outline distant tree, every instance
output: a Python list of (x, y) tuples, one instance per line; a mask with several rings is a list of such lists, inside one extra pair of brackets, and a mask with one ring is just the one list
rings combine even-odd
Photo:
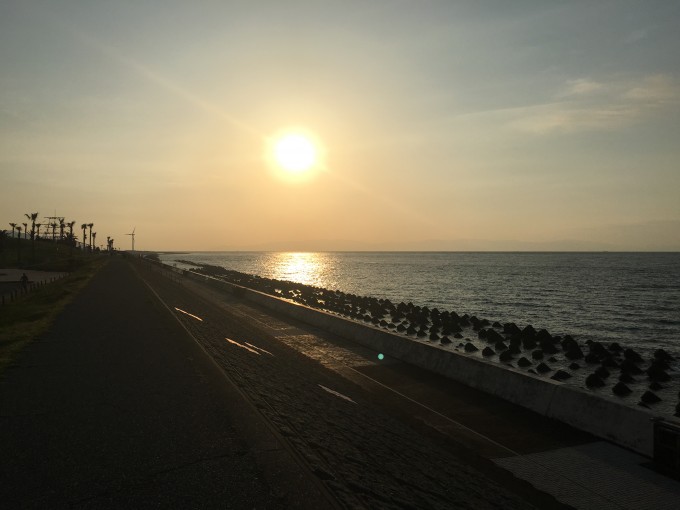
[(27, 229), (28, 225), (27, 223), (22, 223), (24, 227), (24, 239), (27, 239), (28, 227)]
[(68, 234), (65, 235), (66, 242), (69, 247), (69, 253), (71, 256), (73, 252), (73, 248), (77, 245), (76, 238), (73, 233), (73, 228), (77, 222), (74, 220), (65, 224), (69, 230)]
[(69, 229), (69, 233), (71, 238), (74, 238), (73, 233), (73, 229), (76, 223), (76, 221), (74, 220), (72, 221), (67, 223), (66, 225), (67, 225)]
[(1, 230), (0, 231), (0, 254), (4, 249), (4, 247), (5, 241), (7, 237), (7, 231), (3, 229)]
[(59, 218), (60, 239), (61, 240), (64, 238), (65, 222), (64, 218)]
[(16, 237), (15, 236), (15, 232), (17, 225), (16, 223), (12, 223), (10, 222), (9, 224), (12, 228), (12, 238)]
[(48, 225), (52, 228), (52, 240), (56, 240), (56, 231), (57, 223), (55, 222), (53, 222)]
[(92, 250), (92, 229), (94, 225), (93, 223), (92, 223), (87, 224), (87, 225), (89, 229), (90, 246), (90, 250)]
[(93, 249), (96, 248), (96, 232), (93, 232), (92, 235), (92, 239)]
[(36, 233), (36, 237), (39, 238), (40, 236), (40, 229), (42, 226), (42, 224), (40, 223), (36, 223), (35, 225), (37, 230)]
[(28, 213), (24, 215), (27, 217), (30, 221), (31, 219), (31, 231), (30, 235), (32, 240), (36, 239), (35, 238), (36, 221), (40, 213), (36, 212), (34, 213)]
[(17, 254), (18, 262), (21, 262), (21, 237), (22, 227), (18, 225), (17, 224), (16, 229), (18, 233), (17, 242)]
[(84, 223), (82, 223), (80, 228), (83, 230), (83, 250), (85, 250), (86, 244), (86, 230), (88, 225)]
[(39, 213), (38, 212), (34, 213), (28, 213), (24, 215), (31, 221), (31, 230), (30, 234), (31, 242), (31, 247), (32, 259), (35, 260), (35, 231), (36, 221), (38, 217)]

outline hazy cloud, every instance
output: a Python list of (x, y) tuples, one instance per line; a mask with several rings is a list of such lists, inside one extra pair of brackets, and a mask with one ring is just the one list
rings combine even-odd
[(521, 131), (537, 134), (546, 134), (555, 132), (568, 133), (583, 131), (615, 129), (627, 124), (637, 116), (637, 110), (621, 105), (613, 105), (596, 108), (576, 108), (572, 106), (561, 104), (542, 106), (525, 110), (525, 114), (510, 122), (510, 126)]
[(652, 104), (661, 104), (671, 102), (677, 103), (680, 98), (680, 87), (669, 76), (658, 74), (657, 75), (649, 76), (644, 79), (630, 88), (623, 94), (623, 98), (635, 101), (646, 102)]
[(606, 87), (603, 84), (589, 79), (582, 78), (568, 81), (563, 92), (559, 93), (557, 97), (564, 97), (588, 95), (596, 92), (601, 91)]
[(677, 105), (680, 101), (680, 85), (669, 76), (660, 74), (645, 77), (635, 81), (624, 81), (605, 83), (598, 82), (588, 79), (577, 79), (568, 81), (560, 92), (555, 95), (557, 102), (546, 105), (527, 107), (518, 112), (517, 116), (509, 122), (510, 126), (521, 131), (537, 134), (562, 133), (597, 130), (613, 130), (639, 121), (651, 114), (663, 105)]

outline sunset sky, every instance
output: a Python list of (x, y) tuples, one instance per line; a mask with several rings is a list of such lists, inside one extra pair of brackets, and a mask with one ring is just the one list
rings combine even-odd
[[(331, 250), (680, 250), (680, 1), (656, 1), (384, 1), (68, 1), (0, 0), (0, 219), (5, 230), (29, 211), (94, 224), (98, 242), (113, 236), (117, 247), (130, 249), (129, 233), (136, 226), (136, 248), (144, 250), (227, 250), (232, 249)], [(291, 176), (272, 162), (268, 153), (276, 136), (294, 128), (310, 136), (321, 159), (309, 172)]]

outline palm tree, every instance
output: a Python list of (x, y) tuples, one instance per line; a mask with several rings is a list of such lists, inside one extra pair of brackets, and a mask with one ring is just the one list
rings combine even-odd
[(94, 248), (96, 248), (96, 232), (92, 233), (92, 243)]
[(73, 234), (73, 228), (76, 223), (75, 219), (74, 221), (68, 222), (65, 225), (69, 228), (69, 232), (66, 236), (66, 240), (69, 247), (69, 254), (72, 255), (73, 251), (73, 249), (76, 245), (76, 239)]
[(18, 233), (17, 243), (18, 257), (18, 262), (21, 262), (21, 240), (20, 242), (22, 228), (19, 224), (18, 226), (17, 224), (16, 229)]
[(35, 225), (37, 229), (36, 236), (38, 239), (39, 237), (40, 229), (42, 226), (42, 224), (38, 223), (37, 223)]
[(83, 250), (85, 250), (86, 244), (86, 230), (88, 225), (84, 223), (82, 223), (80, 228), (83, 230)]
[(24, 238), (27, 239), (28, 227), (27, 229), (28, 225), (27, 223), (23, 223), (24, 229)]
[(89, 226), (90, 236), (90, 250), (92, 250), (92, 227), (95, 225), (92, 223), (87, 224), (88, 228)]
[(14, 239), (15, 232), (17, 225), (16, 223), (9, 223), (12, 228), (12, 236)]
[(69, 230), (69, 234), (72, 239), (73, 239), (73, 227), (75, 226), (76, 222), (75, 220), (72, 221), (67, 223), (66, 225), (68, 226)]
[(30, 221), (31, 219), (31, 239), (34, 240), (35, 238), (35, 231), (36, 223), (35, 223), (38, 217), (39, 213), (37, 212), (35, 213), (28, 213), (24, 215), (27, 217)]
[(57, 223), (55, 222), (53, 222), (48, 225), (51, 227), (52, 227), (52, 240), (56, 240), (56, 231)]
[(35, 262), (35, 229), (36, 221), (38, 217), (39, 213), (37, 212), (35, 213), (25, 214), (26, 217), (31, 220), (31, 232), (30, 234), (31, 242), (32, 258)]
[(65, 223), (64, 218), (59, 218), (60, 237), (60, 240), (63, 240), (64, 235)]

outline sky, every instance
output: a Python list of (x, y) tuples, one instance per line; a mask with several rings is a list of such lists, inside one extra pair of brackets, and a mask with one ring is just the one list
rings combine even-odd
[[(116, 247), (129, 250), (133, 227), (138, 250), (275, 250), (298, 251), (369, 250), (567, 250), (680, 251), (680, 1), (436, 0), (149, 1), (0, 0), (0, 221), (5, 229), (31, 211), (94, 225), (98, 242), (113, 236)], [(317, 166), (300, 176), (291, 176), (272, 162), (269, 149), (279, 134), (297, 129), (313, 138), (320, 156)]]

